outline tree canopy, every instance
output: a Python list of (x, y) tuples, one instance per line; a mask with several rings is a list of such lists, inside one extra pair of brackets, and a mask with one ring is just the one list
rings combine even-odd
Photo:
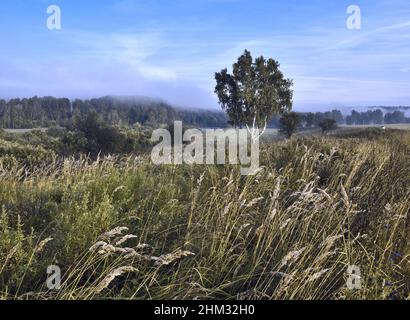
[(89, 112), (96, 111), (102, 120), (112, 125), (126, 125), (131, 126), (137, 123), (144, 125), (154, 125), (169, 124), (176, 120), (182, 120), (184, 123), (201, 127), (227, 127), (227, 118), (225, 114), (219, 111), (184, 109), (174, 107), (164, 102), (155, 100), (139, 98), (112, 97), (108, 96), (100, 98), (85, 100), (76, 99), (72, 102), (66, 98), (44, 97), (36, 97), (20, 99), (12, 99), (8, 101), (0, 99), (0, 128), (15, 129), (34, 128), (56, 126), (66, 127), (72, 124), (73, 118), (79, 117), (84, 120)]
[(255, 121), (258, 126), (262, 126), (272, 119), (274, 115), (290, 111), (292, 107), (292, 103), (293, 93), (292, 89), (293, 84), (292, 80), (285, 78), (283, 74), (279, 69), (280, 65), (275, 59), (266, 59), (262, 56), (253, 60), (250, 52), (245, 50), (244, 54), (238, 58), (237, 62), (233, 64), (233, 73), (229, 74), (227, 68), (215, 73), (216, 86), (215, 90), (222, 108), (227, 113), (231, 125), (238, 127), (245, 125), (250, 126)]
[(290, 113), (285, 113), (280, 120), (280, 133), (289, 138), (297, 131), (297, 129), (301, 122), (301, 120), (299, 116), (296, 112), (288, 112)]
[(335, 119), (330, 118), (326, 118), (322, 120), (321, 120), (318, 125), (321, 129), (323, 134), (329, 131), (337, 129), (337, 123)]

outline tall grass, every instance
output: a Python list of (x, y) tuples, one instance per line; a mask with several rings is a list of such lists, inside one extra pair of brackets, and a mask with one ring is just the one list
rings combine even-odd
[[(352, 137), (302, 138), (262, 145), (261, 168), (255, 176), (242, 177), (236, 166), (154, 166), (147, 159), (106, 157), (93, 162), (86, 159), (55, 160), (39, 169), (0, 163), (0, 297), (4, 299), (94, 299), (107, 298), (132, 299), (410, 299), (410, 134), (388, 132), (371, 139)], [(46, 284), (48, 265), (59, 265), (63, 273), (61, 290), (48, 290)], [(361, 290), (347, 289), (348, 267), (354, 265), (361, 267)]]

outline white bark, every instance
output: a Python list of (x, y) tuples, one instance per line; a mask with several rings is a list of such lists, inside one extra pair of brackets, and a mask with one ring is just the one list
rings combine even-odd
[(248, 131), (250, 135), (253, 142), (255, 142), (265, 133), (267, 126), (267, 117), (265, 117), (265, 123), (262, 132), (259, 132), (259, 129), (257, 125), (256, 124), (256, 115), (253, 120), (253, 123), (252, 128), (251, 130), (247, 124), (246, 126)]

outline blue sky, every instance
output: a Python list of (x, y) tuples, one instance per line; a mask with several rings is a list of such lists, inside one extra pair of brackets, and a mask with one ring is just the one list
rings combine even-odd
[[(161, 98), (178, 105), (205, 108), (219, 108), (214, 93), (214, 72), (231, 65), (246, 48), (255, 56), (261, 55), (277, 59), (287, 77), (294, 79), (294, 105), (296, 110), (320, 110), (346, 106), (383, 105), (410, 105), (410, 0), (289, 0), (285, 1), (263, 0), (82, 0), (0, 0), (0, 97), (7, 98), (20, 96), (47, 95), (87, 98), (105, 95), (140, 95)], [(47, 7), (53, 4), (59, 5), (62, 13), (62, 29), (58, 31), (46, 29)], [(346, 27), (347, 7), (353, 3), (361, 7), (362, 30), (350, 30)]]

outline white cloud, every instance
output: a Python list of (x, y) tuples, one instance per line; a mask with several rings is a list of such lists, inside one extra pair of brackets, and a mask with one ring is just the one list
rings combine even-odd
[(79, 31), (67, 31), (66, 38), (62, 41), (67, 41), (82, 58), (109, 64), (122, 64), (144, 77), (155, 79), (173, 79), (177, 77), (176, 72), (168, 67), (152, 62), (153, 58), (160, 50), (164, 50), (167, 46), (166, 42), (159, 33), (136, 33), (132, 34), (128, 33), (101, 34)]

